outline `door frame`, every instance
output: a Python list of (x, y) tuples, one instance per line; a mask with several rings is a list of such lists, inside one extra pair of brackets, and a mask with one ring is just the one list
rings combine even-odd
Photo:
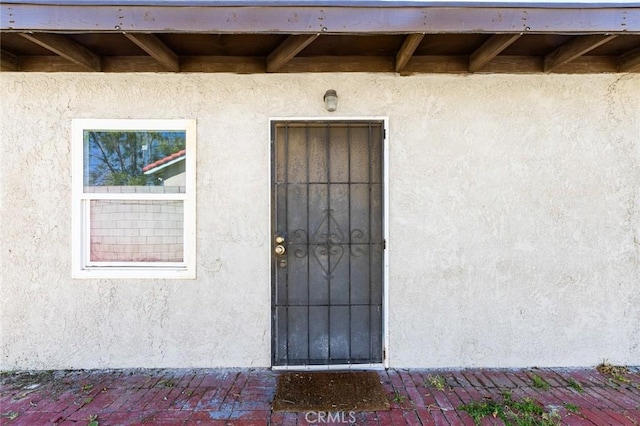
[[(335, 370), (372, 370), (389, 368), (389, 297), (388, 285), (389, 281), (389, 251), (390, 247), (389, 230), (389, 116), (370, 116), (336, 117), (318, 116), (308, 117), (295, 116), (293, 117), (270, 117), (268, 121), (269, 153), (269, 168), (268, 188), (269, 200), (268, 206), (269, 228), (269, 240), (267, 246), (269, 250), (269, 308), (270, 362), (272, 370), (316, 370), (320, 371)], [(272, 252), (272, 239), (274, 232), (273, 207), (273, 169), (274, 163), (273, 158), (274, 144), (272, 131), (274, 121), (319, 122), (377, 121), (383, 123), (383, 224), (383, 234), (384, 238), (382, 288), (383, 293), (382, 308), (382, 338), (383, 346), (382, 350), (383, 358), (382, 363), (362, 364), (327, 365), (285, 366), (273, 366), (274, 341), (273, 336), (273, 295), (274, 277), (273, 264), (271, 260)]]

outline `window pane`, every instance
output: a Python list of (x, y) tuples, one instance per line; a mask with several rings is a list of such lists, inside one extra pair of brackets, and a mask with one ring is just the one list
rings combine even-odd
[(113, 262), (124, 261), (147, 262), (184, 262), (184, 210), (183, 201), (169, 201), (165, 200), (153, 201), (131, 200), (90, 200), (90, 261), (97, 262)]
[(185, 193), (186, 131), (139, 131), (85, 130), (83, 134), (84, 144), (84, 192), (135, 193)]

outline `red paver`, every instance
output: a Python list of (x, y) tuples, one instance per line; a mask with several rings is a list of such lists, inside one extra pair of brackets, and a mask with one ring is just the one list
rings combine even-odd
[(610, 425), (617, 424), (620, 422), (616, 418), (611, 416), (605, 412), (601, 410), (594, 408), (582, 408), (579, 414), (585, 417), (593, 422), (593, 423), (597, 424)]
[(410, 387), (406, 389), (407, 393), (408, 396), (412, 404), (415, 408), (425, 408), (426, 406), (423, 398), (418, 388), (414, 387)]
[(530, 385), (530, 383), (529, 382), (525, 382), (515, 371), (511, 370), (507, 371), (506, 370), (503, 374), (513, 383), (514, 383), (516, 387), (525, 387)]
[(474, 421), (466, 412), (458, 410), (460, 409), (458, 408), (466, 403), (459, 395), (457, 391), (451, 390), (446, 394), (448, 398), (452, 404), (456, 409), (456, 413), (464, 425), (469, 426), (474, 426)]
[[(210, 425), (311, 425), (304, 413), (272, 413), (271, 409), (278, 373), (267, 369), (205, 369), (201, 370), (135, 370), (54, 372), (54, 378), (36, 384), (22, 383), (12, 386), (11, 375), (5, 375), (0, 383), (1, 425), (87, 424), (91, 417), (106, 425), (154, 424), (159, 425), (197, 424)], [(561, 414), (563, 425), (640, 425), (640, 393), (635, 385), (638, 375), (634, 370), (628, 376), (633, 382), (629, 384), (616, 383), (594, 369), (471, 370), (391, 370), (378, 372), (391, 404), (390, 411), (355, 413), (357, 425), (425, 425), (446, 426), (455, 425), (472, 426), (474, 420), (459, 407), (470, 402), (487, 400), (502, 401), (504, 391), (510, 392), (512, 399), (531, 398), (546, 409)], [(534, 388), (529, 373), (537, 374), (551, 386), (547, 389)], [(430, 383), (430, 378), (441, 376), (446, 384), (440, 391)], [(481, 425), (500, 425), (504, 423), (498, 419), (484, 418)], [(579, 392), (569, 386), (570, 380), (579, 383), (585, 391)], [(578, 408), (577, 414), (568, 410), (569, 404)]]
[(562, 378), (558, 377), (554, 372), (548, 369), (533, 369), (529, 372), (538, 376), (552, 387), (562, 386), (564, 382)]
[(483, 383), (480, 382), (476, 376), (478, 371), (468, 370), (462, 370), (461, 373), (468, 382), (472, 387), (484, 387)]
[(451, 376), (455, 379), (456, 383), (455, 386), (468, 387), (472, 386), (471, 384), (462, 373), (458, 371), (451, 372)]
[(435, 421), (429, 410), (425, 409), (418, 409), (417, 411), (416, 409), (416, 414), (421, 422), (423, 426), (430, 426), (435, 425)]

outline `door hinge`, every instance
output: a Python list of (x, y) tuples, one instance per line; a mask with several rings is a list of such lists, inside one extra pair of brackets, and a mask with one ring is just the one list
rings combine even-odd
[(383, 241), (383, 250), (386, 250), (387, 248), (387, 243), (385, 238)]
[(383, 347), (383, 361), (386, 361), (387, 357), (387, 352), (385, 347)]

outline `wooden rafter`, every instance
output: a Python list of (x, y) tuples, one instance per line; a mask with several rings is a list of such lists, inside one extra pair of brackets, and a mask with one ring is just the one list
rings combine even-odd
[(0, 52), (0, 69), (3, 71), (16, 71), (20, 70), (20, 62), (18, 56), (3, 49)]
[(123, 34), (131, 41), (156, 60), (166, 68), (171, 71), (178, 72), (180, 68), (178, 55), (176, 54), (168, 47), (156, 36), (152, 34), (146, 34), (138, 33), (136, 34), (130, 33)]
[(587, 36), (579, 36), (566, 43), (544, 57), (544, 72), (549, 72), (560, 66), (569, 62), (608, 42), (618, 36), (615, 35), (591, 35)]
[(100, 71), (101, 67), (100, 62), (100, 58), (95, 54), (76, 42), (64, 36), (57, 34), (31, 33), (20, 33), (21, 36), (57, 54), (72, 62), (92, 71)]
[(284, 41), (272, 52), (268, 55), (266, 68), (268, 72), (275, 72), (277, 71), (317, 38), (319, 34), (313, 34), (311, 35), (291, 35)]
[(424, 34), (409, 34), (405, 39), (401, 47), (396, 56), (395, 67), (395, 71), (399, 73), (403, 70), (413, 55), (416, 49), (424, 38)]
[(640, 48), (639, 48), (621, 55), (618, 59), (618, 72), (640, 72)]
[(475, 72), (479, 70), (498, 55), (505, 49), (519, 38), (523, 34), (496, 34), (488, 39), (486, 42), (470, 55), (469, 62), (469, 72)]

